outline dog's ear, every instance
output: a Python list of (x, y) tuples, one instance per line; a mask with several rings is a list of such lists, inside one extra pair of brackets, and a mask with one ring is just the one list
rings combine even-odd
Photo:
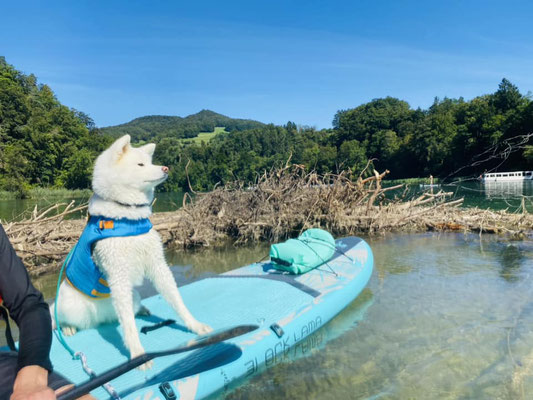
[(118, 139), (112, 144), (111, 149), (113, 156), (113, 160), (116, 161), (120, 160), (120, 159), (128, 150), (130, 146), (131, 139), (130, 135), (126, 134)]
[(150, 156), (153, 156), (155, 149), (156, 145), (152, 143), (149, 143), (138, 148)]

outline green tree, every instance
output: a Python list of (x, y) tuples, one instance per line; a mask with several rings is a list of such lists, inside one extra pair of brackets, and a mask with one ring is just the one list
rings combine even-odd
[(358, 140), (350, 140), (344, 142), (341, 144), (338, 152), (337, 161), (339, 170), (343, 170), (349, 168), (353, 172), (357, 174), (364, 168), (367, 162), (368, 158), (366, 155), (365, 150)]
[(70, 189), (81, 189), (90, 188), (91, 182), (92, 169), (94, 161), (94, 155), (90, 150), (82, 149), (72, 154), (68, 159), (65, 160), (65, 164), (58, 179), (58, 185)]
[(28, 161), (25, 155), (25, 150), (20, 144), (8, 144), (3, 148), (1, 165), (4, 173), (0, 174), (0, 184), (3, 189), (9, 191), (16, 193), (18, 197), (22, 198), (26, 197), (30, 187), (25, 178), (25, 173), (28, 167)]

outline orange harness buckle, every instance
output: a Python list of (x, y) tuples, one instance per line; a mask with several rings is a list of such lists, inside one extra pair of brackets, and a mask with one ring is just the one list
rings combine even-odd
[(114, 227), (114, 221), (112, 220), (105, 220), (107, 221), (101, 220), (99, 223), (99, 227), (101, 230), (108, 229), (113, 229)]

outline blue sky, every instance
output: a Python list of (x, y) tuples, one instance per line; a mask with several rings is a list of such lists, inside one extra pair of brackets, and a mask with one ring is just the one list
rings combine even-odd
[(510, 79), (524, 94), (533, 89), (533, 34), (531, 28), (533, 2), (523, 1), (299, 1), (94, 1), (51, 1), (4, 2), (0, 11), (0, 53), (19, 70), (37, 75), (39, 82), (49, 84), (61, 102), (89, 114), (99, 126), (119, 124), (144, 115), (187, 115), (206, 108), (230, 116), (283, 124), (289, 120), (320, 128), (330, 127), (335, 112), (340, 109), (352, 108), (378, 97), (393, 96), (408, 101), (412, 107), (429, 107), (435, 96), (472, 98), (478, 95), (494, 92), (503, 77)]

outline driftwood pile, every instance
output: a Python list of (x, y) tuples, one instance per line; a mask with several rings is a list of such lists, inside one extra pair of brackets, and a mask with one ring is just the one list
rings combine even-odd
[(73, 200), (70, 204), (58, 203), (40, 212), (36, 207), (29, 218), (19, 221), (8, 222), (2, 221), (2, 225), (18, 255), (23, 260), (31, 275), (39, 275), (49, 271), (58, 270), (61, 266), (61, 262), (79, 237), (86, 221), (85, 219), (64, 219), (69, 215), (79, 213), (87, 208), (87, 204), (75, 207)]
[[(313, 227), (322, 227), (337, 236), (359, 234), (377, 234), (395, 231), (413, 232), (430, 230), (509, 234), (518, 237), (527, 235), (533, 228), (533, 216), (527, 213), (515, 214), (470, 208), (461, 208), (462, 199), (450, 199), (451, 193), (440, 191), (436, 193), (428, 192), (407, 201), (403, 195), (390, 195), (401, 191), (402, 185), (383, 187), (382, 182), (388, 171), (381, 174), (375, 171), (372, 177), (355, 179), (348, 173), (320, 175), (306, 172), (301, 166), (294, 165), (270, 171), (261, 176), (253, 187), (235, 183), (216, 188), (208, 193), (185, 197), (183, 207), (176, 211), (153, 214), (152, 221), (167, 246), (186, 248), (217, 245), (230, 241), (239, 244), (262, 241), (278, 241), (295, 236), (304, 230)], [(85, 209), (86, 205), (74, 208), (72, 203), (56, 205), (40, 213), (35, 209), (31, 218), (17, 222), (3, 223), (5, 229), (19, 255), (24, 261), (33, 276), (60, 268), (62, 261), (81, 233), (85, 224), (85, 219), (65, 219), (66, 215)], [(49, 216), (61, 209), (57, 215)]]

